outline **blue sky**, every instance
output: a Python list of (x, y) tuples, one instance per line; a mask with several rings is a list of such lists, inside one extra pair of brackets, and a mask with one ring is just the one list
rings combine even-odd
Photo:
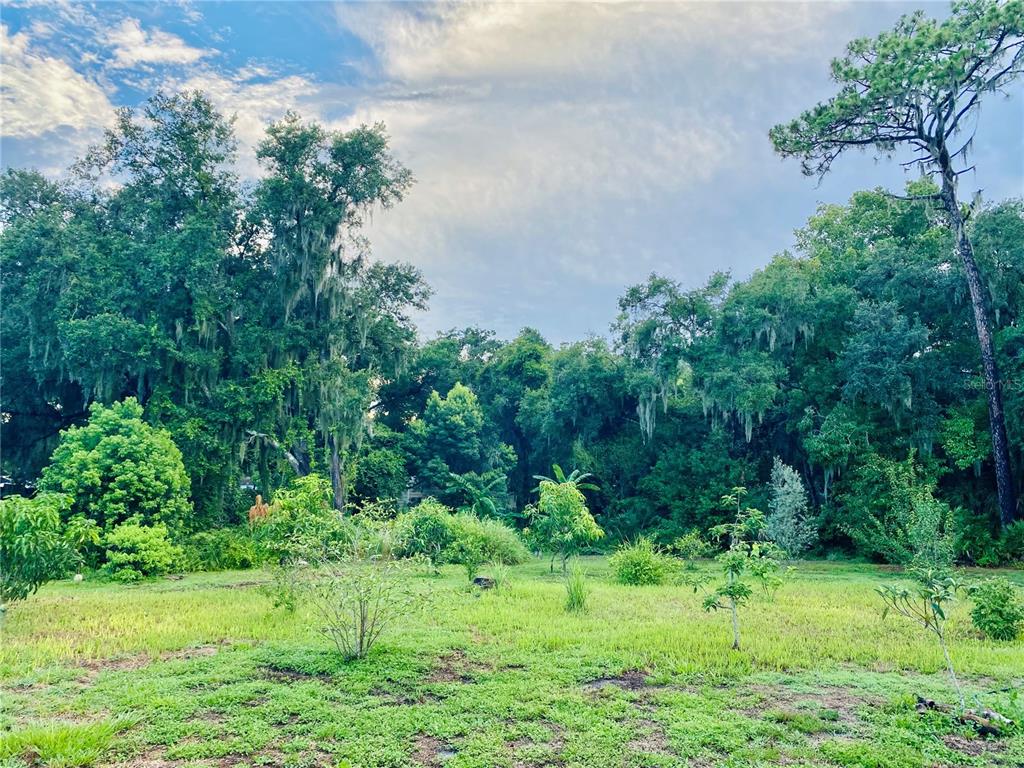
[[(3, 6), (3, 165), (36, 167), (55, 176), (99, 136), (114, 107), (135, 104), (157, 89), (203, 88), (224, 112), (237, 115), (242, 175), (258, 174), (250, 149), (266, 124), (290, 108), (339, 130), (379, 120), (388, 125), (395, 153), (413, 170), (418, 184), (396, 209), (375, 214), (368, 230), (377, 257), (419, 265), (435, 290), (430, 311), (418, 319), (423, 333), (470, 324), (493, 328), (506, 337), (531, 324), (555, 343), (606, 332), (623, 289), (655, 270), (695, 286), (718, 268), (743, 278), (793, 242), (792, 234), (822, 202), (842, 202), (857, 188), (903, 186), (905, 176), (895, 164), (852, 154), (820, 185), (771, 153), (767, 129), (831, 93), (827, 64), (852, 37), (876, 33), (916, 6), (940, 16), (947, 4), (847, 3), (465, 3), (461, 4), (284, 2), (50, 4), (29, 2)], [(1021, 195), (1024, 176), (1024, 101), (1019, 88), (1009, 100), (990, 99), (981, 116), (973, 156), (979, 170), (961, 182), (992, 200)]]

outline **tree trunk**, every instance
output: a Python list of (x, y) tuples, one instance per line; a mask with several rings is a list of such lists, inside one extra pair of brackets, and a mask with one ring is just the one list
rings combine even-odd
[(329, 437), (331, 449), (331, 469), (330, 473), (333, 493), (333, 500), (335, 509), (343, 512), (347, 501), (345, 484), (343, 474), (342, 463), (336, 437)]
[(1015, 494), (1012, 477), (1009, 448), (1002, 402), (1000, 377), (995, 355), (988, 313), (988, 301), (957, 199), (954, 176), (948, 170), (943, 176), (943, 186), (941, 198), (953, 231), (956, 252), (963, 263), (969, 290), (980, 349), (983, 373), (987, 396), (1000, 517), (1001, 523), (1004, 528), (1014, 521), (1017, 515)]

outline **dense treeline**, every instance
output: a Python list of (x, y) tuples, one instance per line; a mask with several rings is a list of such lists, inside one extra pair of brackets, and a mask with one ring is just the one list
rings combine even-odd
[[(594, 515), (613, 541), (648, 532), (665, 542), (726, 520), (720, 499), (737, 485), (750, 488), (752, 502), (767, 506), (766, 487), (776, 457), (797, 470), (809, 491), (822, 551), (841, 550), (893, 561), (926, 506), (963, 559), (987, 563), (1016, 555), (1021, 523), (1001, 530), (978, 345), (963, 272), (926, 180), (910, 186), (922, 200), (901, 200), (880, 191), (859, 192), (845, 205), (823, 206), (796, 235), (796, 246), (744, 281), (719, 273), (695, 290), (660, 275), (625, 290), (608, 336), (554, 347), (532, 328), (505, 342), (484, 329), (462, 329), (419, 342), (409, 313), (424, 306), (430, 290), (414, 267), (372, 261), (359, 227), (370, 210), (398, 203), (413, 179), (390, 153), (382, 125), (337, 134), (291, 115), (270, 127), (256, 152), (265, 172), (254, 184), (240, 181), (231, 171), (236, 149), (231, 126), (200, 93), (153, 97), (138, 113), (123, 110), (106, 140), (57, 183), (31, 171), (9, 170), (2, 181), (3, 469), (10, 487), (33, 488), (65, 428), (86, 421), (89, 403), (138, 399), (147, 422), (167, 430), (182, 454), (194, 502), (185, 526), (201, 531), (243, 521), (256, 493), (268, 497), (294, 477), (318, 474), (330, 479), (338, 509), (382, 497), (403, 504), (429, 494), (450, 505), (514, 519), (554, 464), (591, 473), (599, 490), (587, 492)], [(975, 209), (967, 225), (989, 296), (1017, 497), (1024, 465), (1024, 205), (1011, 201)]]

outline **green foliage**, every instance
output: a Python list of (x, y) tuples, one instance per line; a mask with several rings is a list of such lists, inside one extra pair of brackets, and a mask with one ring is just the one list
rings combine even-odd
[(106, 554), (105, 570), (114, 578), (123, 582), (132, 582), (147, 577), (165, 574), (183, 564), (184, 550), (170, 541), (167, 527), (162, 523), (146, 526), (134, 521), (118, 525), (105, 536)]
[(968, 591), (974, 603), (971, 612), (971, 619), (976, 628), (992, 639), (1002, 641), (1011, 641), (1018, 637), (1024, 627), (1024, 601), (1015, 587), (1005, 577), (995, 577), (970, 586)]
[(318, 475), (309, 475), (295, 479), (287, 488), (280, 489), (275, 495), (267, 516), (255, 522), (254, 537), (272, 558), (279, 560), (288, 558), (296, 546), (319, 546), (330, 549), (345, 545), (352, 537), (352, 526), (333, 505), (333, 494), (330, 481)]
[(766, 518), (764, 532), (768, 539), (774, 542), (791, 558), (797, 558), (816, 543), (818, 536), (816, 522), (808, 516), (809, 503), (806, 489), (798, 472), (775, 456), (771, 476), (771, 498), (769, 502), (769, 512)]
[(354, 483), (354, 492), (359, 498), (367, 500), (384, 499), (399, 499), (408, 487), (409, 481), (405, 458), (401, 453), (388, 448), (372, 449), (359, 458), (356, 467)]
[(584, 547), (604, 536), (604, 532), (596, 522), (588, 509), (585, 498), (573, 480), (559, 483), (543, 478), (538, 485), (539, 499), (535, 507), (528, 509), (530, 522), (529, 537), (541, 548), (561, 557), (564, 572), (567, 559)]
[(177, 531), (186, 524), (192, 508), (189, 498), (190, 483), (182, 462), (182, 455), (167, 432), (150, 426), (143, 421), (143, 409), (132, 397), (108, 407), (93, 403), (87, 425), (66, 429), (40, 481), (40, 489), (67, 494), (73, 499), (69, 514), (95, 521), (103, 530), (109, 532), (124, 521), (135, 520), (145, 524), (163, 524)]
[(265, 557), (263, 548), (257, 542), (251, 530), (239, 527), (213, 529), (192, 534), (184, 542), (184, 563), (189, 571), (213, 571), (247, 569), (256, 567), (262, 564)]
[(372, 542), (365, 542), (358, 533), (346, 549), (328, 552), (320, 548), (308, 552), (311, 567), (301, 570), (299, 598), (308, 602), (319, 622), (318, 630), (333, 643), (339, 654), (347, 660), (364, 658), (393, 623), (417, 605), (417, 594), (401, 576), (405, 566), (398, 561), (378, 555)]
[(715, 547), (703, 537), (698, 529), (692, 529), (674, 540), (671, 547), (672, 551), (685, 561), (690, 564), (695, 560), (710, 557), (715, 551)]
[(399, 524), (404, 530), (405, 554), (409, 556), (416, 555), (425, 556), (435, 568), (444, 562), (449, 550), (456, 537), (456, 522), (450, 509), (434, 499), (426, 499), (412, 509), (402, 514), (399, 519)]
[(35, 763), (53, 768), (87, 768), (100, 762), (113, 742), (116, 735), (134, 725), (138, 720), (132, 717), (120, 716), (92, 722), (61, 722), (44, 725), (36, 725), (16, 732), (0, 734), (0, 760), (17, 759), (12, 765), (23, 765), (19, 758), (30, 756)]
[(30, 499), (18, 496), (0, 499), (0, 612), (7, 603), (27, 598), (47, 581), (63, 576), (73, 564), (75, 550), (60, 533), (60, 517), (70, 506), (70, 500), (63, 495), (43, 492)]
[(890, 461), (873, 454), (856, 472), (854, 481), (844, 503), (851, 521), (849, 532), (866, 552), (882, 557), (887, 562), (925, 568), (947, 568), (953, 563), (955, 546), (952, 509), (934, 496), (934, 480), (928, 477), (924, 468), (915, 462), (913, 455), (902, 462)]
[(450, 562), (463, 565), (466, 569), (470, 579), (474, 578), (480, 567), (487, 562), (498, 562), (509, 565), (521, 564), (528, 559), (529, 554), (517, 532), (498, 520), (490, 519), (481, 519), (472, 514), (461, 513), (454, 516), (454, 540), (449, 548), (448, 558)]
[(583, 613), (587, 611), (587, 604), (590, 592), (586, 577), (586, 573), (578, 559), (574, 558), (571, 562), (565, 576), (566, 598), (566, 610), (571, 613)]
[(657, 548), (650, 537), (642, 536), (631, 542), (624, 543), (618, 547), (609, 562), (618, 582), (629, 585), (663, 585), (673, 574), (675, 564), (672, 559)]

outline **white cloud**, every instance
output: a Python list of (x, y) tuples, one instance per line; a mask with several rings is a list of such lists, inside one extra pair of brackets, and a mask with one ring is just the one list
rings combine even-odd
[(66, 134), (69, 129), (87, 136), (94, 136), (112, 116), (113, 108), (105, 92), (95, 81), (76, 71), (65, 61), (33, 51), (28, 34), (21, 33), (10, 36), (6, 25), (0, 25), (0, 41), (3, 52), (2, 91), (2, 120), (4, 137), (23, 138), (41, 136), (58, 130)]
[(158, 29), (144, 30), (138, 20), (131, 18), (126, 18), (117, 26), (109, 30), (105, 35), (105, 42), (111, 47), (114, 58), (111, 66), (125, 69), (135, 67), (141, 64), (174, 65), (183, 65), (192, 64), (205, 57), (213, 55), (215, 51), (192, 47), (179, 37)]

